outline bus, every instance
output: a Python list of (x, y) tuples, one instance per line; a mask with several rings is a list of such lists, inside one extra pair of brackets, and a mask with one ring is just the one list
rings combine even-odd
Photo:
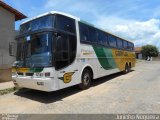
[(128, 73), (135, 65), (135, 59), (134, 44), (131, 42), (98, 28), (93, 25), (86, 22), (76, 17), (62, 12), (53, 11), (48, 13), (38, 16), (26, 21), (20, 25), (20, 34), (16, 37), (17, 43), (17, 47), (16, 60), (13, 64), (12, 71), (12, 76), (13, 82), (16, 87), (26, 88), (49, 92), (58, 90), (72, 86), (77, 85), (82, 89), (87, 89), (90, 87), (92, 80), (109, 75), (114, 73), (121, 72)]

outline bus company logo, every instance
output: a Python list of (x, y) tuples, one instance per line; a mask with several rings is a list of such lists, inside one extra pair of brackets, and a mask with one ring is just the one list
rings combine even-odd
[(72, 77), (75, 72), (68, 72), (70, 73), (66, 73), (62, 76), (64, 77), (58, 78), (62, 80), (63, 80), (64, 83), (70, 83), (72, 81)]
[(128, 52), (120, 51), (115, 51), (115, 55), (118, 56), (128, 56)]
[(93, 53), (94, 52), (90, 50), (86, 50), (82, 49), (81, 52), (83, 55), (92, 55)]
[(91, 52), (84, 52), (83, 55), (90, 55), (94, 53)]
[(115, 51), (115, 55), (118, 56), (123, 56), (124, 54), (124, 52), (122, 51)]

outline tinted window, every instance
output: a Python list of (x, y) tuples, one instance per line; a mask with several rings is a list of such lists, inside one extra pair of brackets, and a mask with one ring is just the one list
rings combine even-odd
[(104, 41), (104, 45), (107, 46), (109, 45), (108, 38), (108, 34), (104, 33), (105, 38)]
[(117, 41), (117, 47), (121, 49), (123, 48), (123, 41), (122, 40), (118, 38)]
[(49, 42), (51, 39), (51, 34), (44, 34), (40, 35), (35, 35), (31, 36), (31, 42), (27, 42), (30, 43), (31, 51), (31, 55), (43, 53), (48, 52), (50, 51), (51, 47), (49, 44), (51, 42)]
[(104, 35), (101, 31), (97, 30), (97, 38), (98, 44), (104, 45), (104, 41), (105, 37)]
[(132, 42), (132, 50), (134, 50), (134, 44)]
[(55, 20), (54, 21), (55, 17), (51, 15), (49, 15), (47, 16), (41, 17), (34, 20), (21, 25), (20, 28), (20, 32), (21, 34), (34, 31), (47, 28), (53, 28), (53, 24)]
[(129, 42), (128, 44), (128, 48), (129, 50), (133, 50), (134, 49), (133, 45), (134, 44)]
[(96, 43), (97, 41), (96, 31), (95, 28), (91, 27), (89, 27), (89, 41), (93, 43)]
[(111, 35), (108, 36), (109, 45), (112, 47), (116, 47), (117, 45), (116, 41), (116, 37), (115, 37)]
[(72, 35), (61, 34), (61, 35), (57, 41), (56, 42), (56, 48), (55, 57), (56, 69), (61, 69), (65, 67), (70, 65), (75, 59), (76, 55), (77, 42), (76, 41), (76, 36)]
[(79, 23), (80, 36), (80, 40), (83, 41), (87, 42), (88, 40), (89, 42), (89, 37), (88, 33), (89, 31), (88, 26), (82, 23)]
[[(19, 65), (24, 67), (47, 67), (52, 65), (52, 54), (51, 50), (52, 38), (53, 37), (51, 32), (47, 32), (43, 33), (33, 34), (27, 37), (19, 38), (18, 43), (18, 54), (17, 58), (18, 62), (19, 60), (21, 61)], [(38, 56), (40, 57), (37, 57)]]
[(98, 43), (101, 45), (108, 46), (107, 34), (101, 31), (97, 30), (97, 35)]
[(75, 36), (69, 36), (69, 62), (70, 64), (75, 60), (76, 54), (77, 43), (76, 38)]
[(55, 42), (57, 42), (56, 45), (55, 60), (55, 65), (56, 69), (60, 69), (65, 67), (68, 66), (69, 62), (69, 58), (68, 60), (69, 56), (69, 51), (68, 53), (69, 45), (68, 47), (69, 43), (66, 35), (61, 35), (61, 37), (59, 37), (59, 39)]
[(127, 41), (123, 41), (123, 48), (127, 50), (128, 46)]
[(56, 26), (57, 29), (72, 33), (76, 33), (75, 30), (75, 20), (61, 15), (57, 15)]

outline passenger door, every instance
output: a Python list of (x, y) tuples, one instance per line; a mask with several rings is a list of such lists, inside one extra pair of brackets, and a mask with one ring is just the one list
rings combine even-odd
[(75, 26), (75, 20), (72, 19), (64, 16), (58, 15), (57, 18), (56, 26), (58, 31), (56, 36), (55, 59), (55, 67), (57, 74), (57, 78), (59, 81), (59, 87), (60, 89), (63, 88), (73, 85), (77, 82), (76, 81), (73, 77), (75, 77), (75, 71), (79, 68), (76, 68), (75, 57), (76, 59), (77, 45), (76, 29)]

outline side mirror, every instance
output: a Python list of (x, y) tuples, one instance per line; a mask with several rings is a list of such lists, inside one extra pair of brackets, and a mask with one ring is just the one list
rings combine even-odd
[(13, 42), (10, 42), (9, 45), (9, 55), (15, 57), (16, 57), (17, 49), (17, 44)]

